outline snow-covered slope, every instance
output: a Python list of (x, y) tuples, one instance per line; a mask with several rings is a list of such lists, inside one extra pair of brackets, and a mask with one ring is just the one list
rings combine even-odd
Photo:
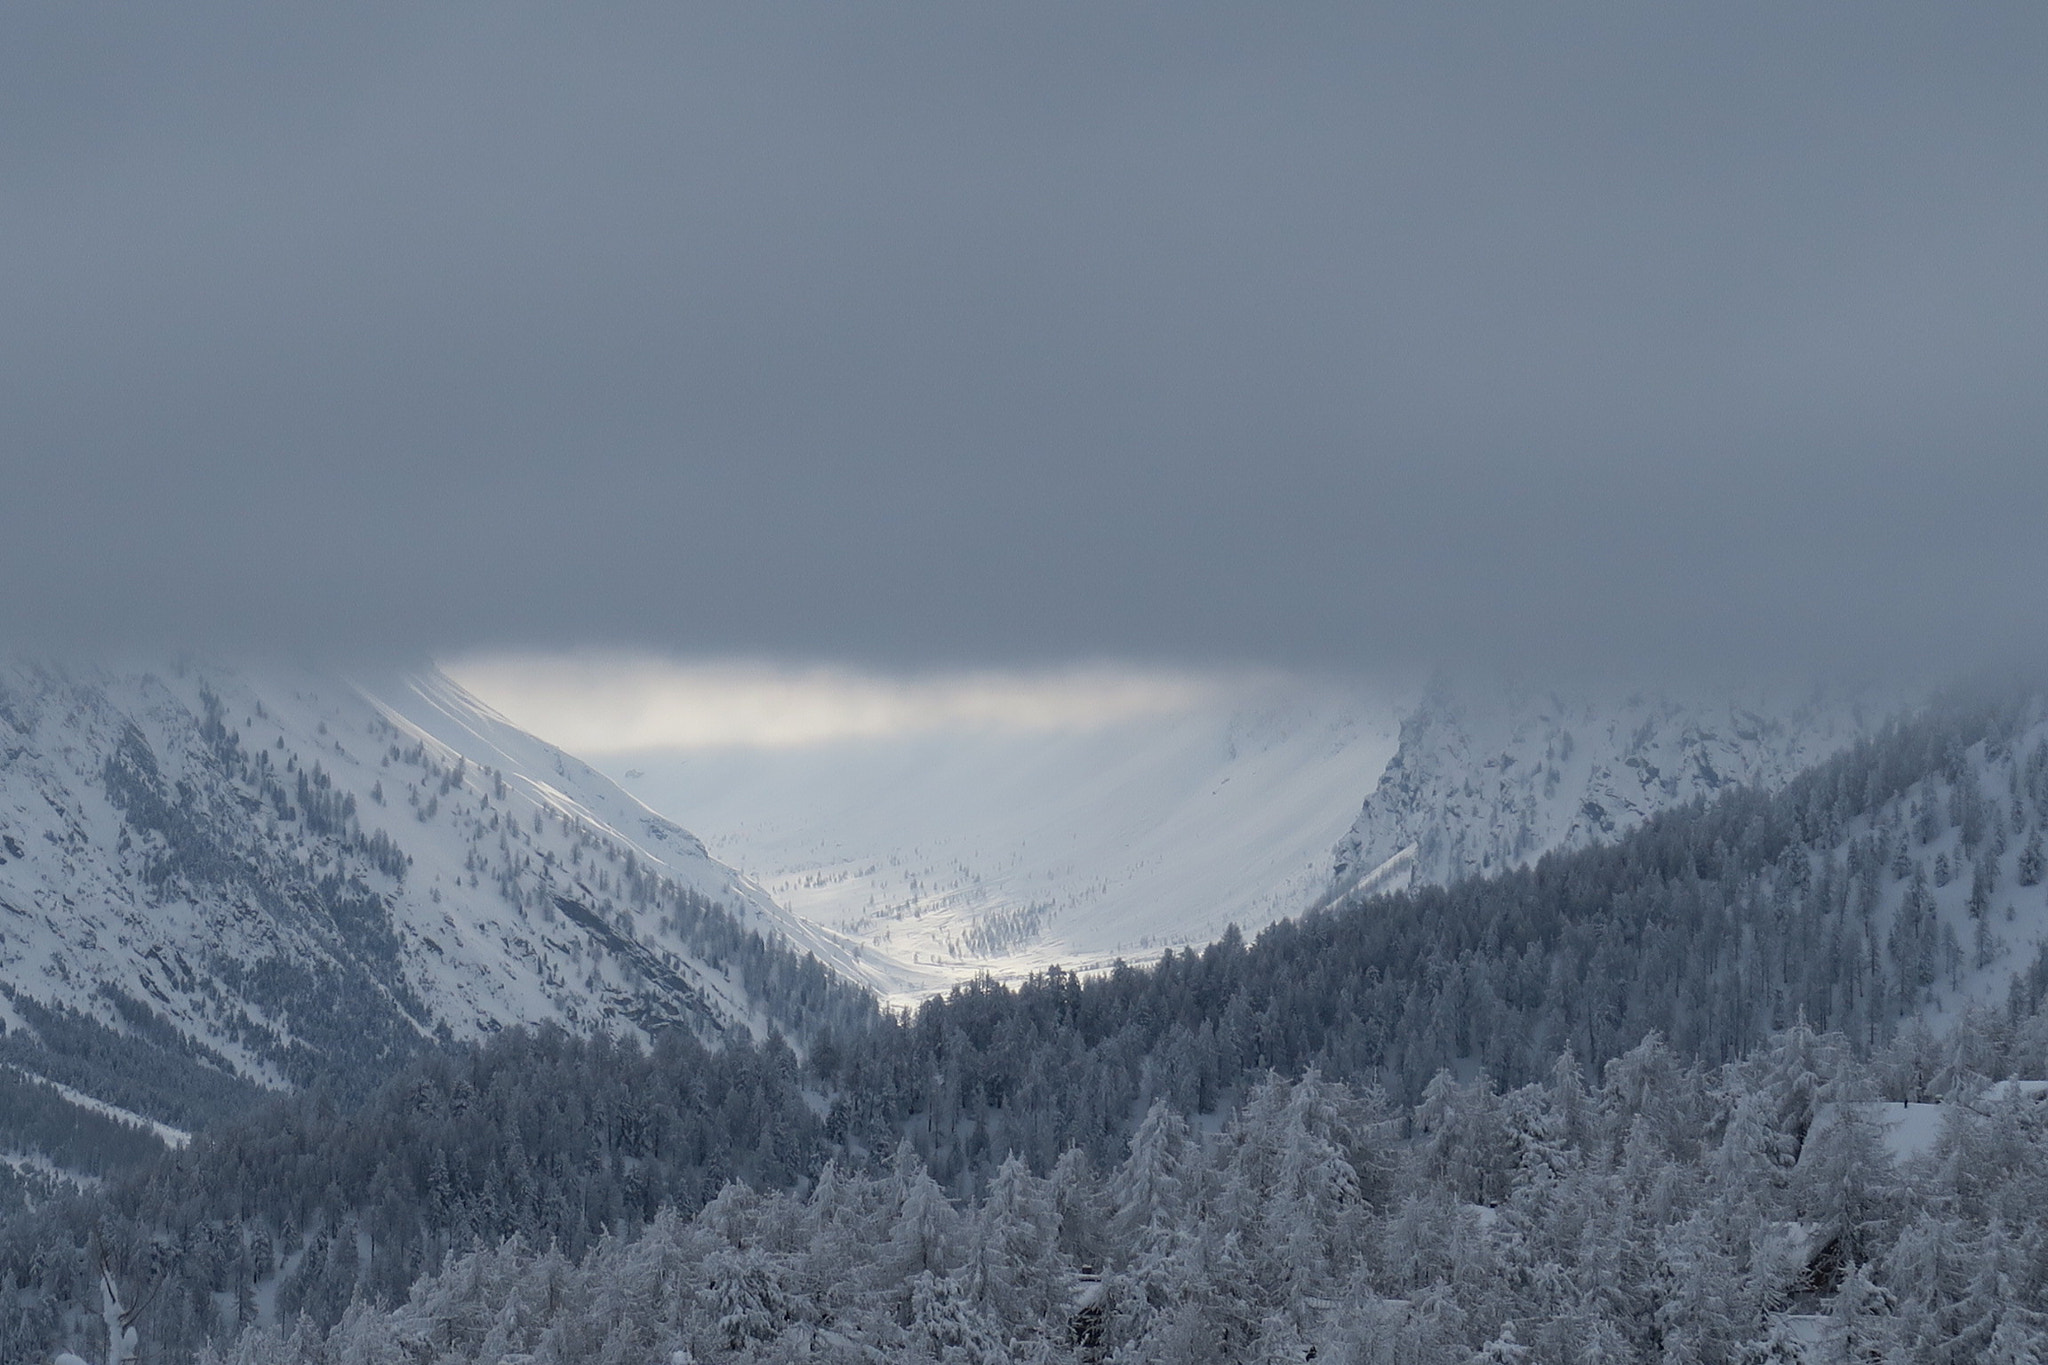
[(1315, 683), (1266, 681), (1187, 709), (1069, 732), (957, 731), (791, 747), (643, 751), (604, 756), (604, 768), (650, 805), (701, 831), (713, 853), (752, 876), (784, 907), (840, 942), (859, 976), (893, 999), (908, 1000), (984, 971), (1009, 979), (1056, 962), (1080, 970), (1213, 939), (1234, 921), (1249, 932), (1307, 907), (1326, 886), (1329, 852), (1392, 752), (1398, 706), (1381, 695)]
[(50, 1007), (76, 1012), (121, 1036), (146, 1035), (265, 1086), (374, 1067), (424, 1035), (474, 1036), (517, 1022), (553, 1021), (575, 1030), (758, 1027), (766, 1017), (721, 958), (746, 949), (732, 917), (771, 929), (780, 915), (761, 893), (593, 769), (520, 732), (434, 673), (352, 681), (306, 673), (188, 665), (149, 674), (18, 663), (0, 667), (0, 1017), (17, 1041), (60, 1026)]
[(1811, 849), (1805, 873), (1808, 886), (1831, 893), (1866, 925), (1864, 941), (1839, 944), (1837, 951), (1883, 953), (1927, 989), (1919, 1012), (1938, 1032), (1971, 1007), (2004, 1011), (2019, 974), (2035, 996), (2019, 1013), (2031, 1015), (2043, 989), (2048, 949), (2048, 697), (2036, 697), (2011, 733), (1950, 751), (1944, 765), (1880, 808), (1860, 816)]
[(1398, 750), (1336, 849), (1332, 895), (1441, 883), (1530, 863), (1547, 851), (1580, 847), (1623, 831), (1661, 809), (1740, 784), (1772, 788), (1866, 734), (1889, 714), (1888, 699), (1843, 696), (1821, 690), (1785, 695), (1647, 690), (1610, 696), (1566, 695), (1548, 691), (1458, 686), (1439, 678), (1401, 726)]

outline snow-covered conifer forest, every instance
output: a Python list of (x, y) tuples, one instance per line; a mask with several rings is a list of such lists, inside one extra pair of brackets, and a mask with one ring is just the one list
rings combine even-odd
[[(2048, 1348), (2048, 1253), (2036, 1212), (2048, 1192), (2047, 693), (2014, 684), (1955, 691), (1881, 726), (1773, 790), (1736, 784), (1494, 876), (1350, 895), (1262, 930), (1103, 972), (967, 982), (904, 1013), (885, 1010), (793, 945), (801, 930), (671, 827), (633, 825), (626, 797), (443, 686), (296, 694), (203, 670), (165, 681), (70, 677), (9, 693), (13, 769), (55, 810), (105, 802), (114, 857), (58, 836), (54, 863), (11, 834), (11, 931), (7, 1070), (10, 1200), (0, 1231), (0, 1343), (11, 1360), (100, 1353), (117, 1298), (148, 1361), (505, 1361), (2025, 1360)], [(485, 1014), (451, 947), (512, 980), (521, 923), (538, 941), (534, 1019)], [(66, 936), (49, 891), (89, 877), (124, 901), (123, 929)], [(376, 1049), (339, 1048), (361, 981), (373, 990)], [(198, 954), (220, 923), (241, 923), (240, 973)], [(501, 768), (453, 749), (486, 734)], [(582, 962), (584, 993), (547, 968)], [(670, 863), (635, 852), (655, 831)], [(333, 756), (309, 772), (306, 735)]]

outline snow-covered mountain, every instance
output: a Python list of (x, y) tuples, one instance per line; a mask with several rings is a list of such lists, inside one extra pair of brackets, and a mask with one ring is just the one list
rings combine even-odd
[(1207, 943), (1234, 921), (1249, 932), (1308, 907), (1327, 885), (1329, 851), (1391, 755), (1400, 702), (1380, 692), (1293, 680), (1263, 679), (1172, 711), (1066, 731), (950, 730), (797, 746), (646, 750), (605, 755), (595, 760), (646, 803), (701, 832), (715, 855), (752, 876), (779, 904), (841, 947), (840, 961), (886, 996), (902, 1003), (984, 972), (1009, 980), (1054, 963), (1082, 970), (1153, 957), (1166, 946)]
[(1332, 896), (1439, 883), (1528, 864), (1544, 853), (1610, 838), (1659, 810), (1739, 784), (1773, 788), (1868, 733), (1889, 716), (1894, 699), (1816, 689), (1801, 693), (1645, 690), (1602, 696), (1510, 687), (1461, 686), (1439, 677), (1401, 725), (1398, 748), (1335, 852)]
[(179, 1099), (112, 1054), (128, 1040), (205, 1088), (208, 1075), (265, 1088), (375, 1070), (428, 1036), (473, 1037), (515, 1023), (555, 1022), (576, 1031), (760, 1028), (780, 1017), (743, 986), (749, 956), (776, 950), (748, 934), (784, 922), (770, 900), (673, 825), (584, 764), (519, 731), (435, 673), (352, 679), (298, 672), (187, 665), (151, 673), (16, 663), (0, 668), (0, 1011), (7, 1065), (38, 1083), (64, 1083), (176, 1122)]

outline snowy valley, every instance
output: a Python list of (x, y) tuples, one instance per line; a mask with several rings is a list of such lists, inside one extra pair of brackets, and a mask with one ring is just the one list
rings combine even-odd
[(905, 1003), (984, 973), (1012, 982), (1054, 964), (1083, 972), (1211, 941), (1233, 922), (1250, 931), (1306, 908), (1326, 890), (1331, 849), (1393, 753), (1398, 704), (1365, 689), (1265, 679), (1255, 686), (1223, 689), (1199, 706), (1082, 729), (1039, 731), (987, 728), (789, 746), (624, 751), (594, 759), (620, 785), (704, 838), (712, 854), (743, 872), (792, 915), (843, 946), (854, 973), (892, 1002)]
[(715, 855), (744, 872), (809, 932), (806, 945), (833, 944), (857, 977), (899, 1005), (985, 973), (1011, 982), (1054, 964), (1084, 972), (1214, 940), (1231, 923), (1248, 935), (1320, 903), (1524, 866), (1544, 853), (1614, 839), (1657, 811), (1741, 785), (1770, 790), (1872, 730), (1890, 714), (1889, 699), (1851, 693), (1555, 692), (1438, 678), (1425, 687), (1348, 685), (1279, 676), (1206, 694), (1201, 705), (1091, 728), (1041, 732), (991, 728), (795, 745), (628, 749), (591, 758), (624, 788), (702, 837)]

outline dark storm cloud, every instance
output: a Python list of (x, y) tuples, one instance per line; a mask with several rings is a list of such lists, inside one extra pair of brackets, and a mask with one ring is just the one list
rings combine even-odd
[(2048, 314), (2048, 10), (2012, 7), (942, 5), (140, 7), (17, 5), (0, 22), (0, 627), (24, 642), (443, 648), (593, 644), (918, 662), (1130, 655), (1336, 664), (1465, 653), (1642, 659), (1982, 658), (2022, 647), (2048, 625), (2043, 363)]

